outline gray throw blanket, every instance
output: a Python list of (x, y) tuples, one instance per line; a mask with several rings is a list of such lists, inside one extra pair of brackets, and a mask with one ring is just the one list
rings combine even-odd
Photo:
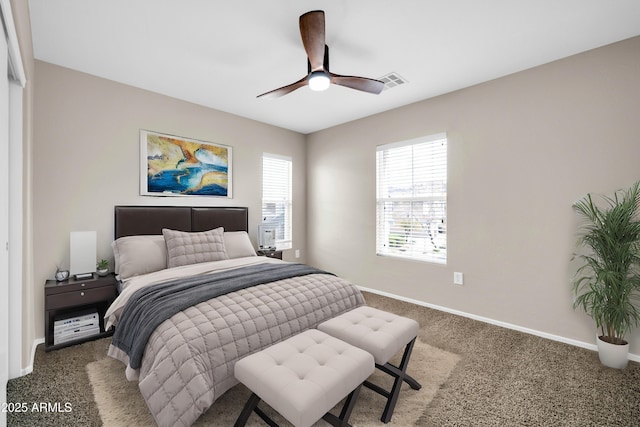
[(163, 322), (184, 309), (218, 296), (257, 285), (309, 274), (328, 274), (328, 273), (303, 264), (260, 264), (221, 272), (170, 280), (141, 289), (132, 294), (124, 309), (112, 339), (112, 344), (125, 352), (129, 357), (130, 368), (138, 369), (148, 340), (154, 330)]

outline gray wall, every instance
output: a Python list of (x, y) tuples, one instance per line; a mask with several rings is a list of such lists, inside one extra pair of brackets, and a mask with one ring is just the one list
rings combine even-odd
[[(572, 297), (569, 282), (576, 265), (570, 265), (577, 223), (571, 205), (588, 192), (607, 193), (630, 185), (640, 177), (640, 38), (635, 38), (459, 91), (309, 135), (308, 140), (308, 234), (310, 263), (348, 278), (359, 285), (572, 340), (594, 344), (594, 324), (586, 315), (572, 310)], [(448, 262), (446, 266), (378, 257), (375, 252), (375, 146), (441, 132), (448, 133)], [(640, 355), (640, 330), (634, 331), (631, 352)], [(453, 285), (453, 271), (464, 272), (465, 286)]]
[[(291, 156), (293, 160), (293, 195), (294, 199), (293, 236), (293, 249), (300, 249), (303, 262), (306, 251), (305, 228), (306, 206), (305, 193), (306, 147), (303, 135), (60, 67), (36, 60), (34, 155), (34, 262), (35, 266), (33, 316), (35, 320), (37, 338), (43, 336), (43, 283), (55, 273), (56, 265), (69, 268), (69, 232), (76, 230), (97, 230), (97, 258), (114, 259), (110, 246), (113, 239), (113, 205), (179, 205), (246, 206), (250, 209), (249, 230), (254, 244), (261, 213), (261, 173), (263, 152)], [(187, 197), (157, 197), (139, 196), (139, 129), (144, 129), (233, 146), (233, 198)], [(292, 250), (285, 253), (285, 258), (294, 257)]]

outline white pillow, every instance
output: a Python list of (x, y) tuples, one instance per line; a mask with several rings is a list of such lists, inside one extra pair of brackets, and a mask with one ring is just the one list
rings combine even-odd
[(165, 241), (163, 235), (142, 235), (138, 236), (130, 236), (122, 237), (114, 241), (111, 245), (114, 253), (115, 265), (115, 273), (119, 275), (121, 280), (123, 280), (133, 276), (145, 274), (161, 270), (167, 268), (167, 251)]
[(246, 231), (236, 231), (232, 232), (224, 232), (224, 243), (227, 255), (229, 259), (239, 258), (242, 257), (257, 256), (254, 248)]
[(167, 267), (169, 268), (206, 262), (228, 259), (225, 248), (223, 236), (224, 228), (220, 227), (215, 229), (203, 232), (185, 232), (167, 229), (162, 230), (167, 249)]

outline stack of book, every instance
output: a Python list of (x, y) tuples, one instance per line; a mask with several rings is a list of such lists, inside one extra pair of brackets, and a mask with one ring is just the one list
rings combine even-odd
[(88, 312), (76, 313), (70, 317), (59, 318), (54, 321), (54, 345), (62, 344), (71, 341), (89, 336), (95, 335), (100, 333), (99, 319), (97, 311), (90, 311)]

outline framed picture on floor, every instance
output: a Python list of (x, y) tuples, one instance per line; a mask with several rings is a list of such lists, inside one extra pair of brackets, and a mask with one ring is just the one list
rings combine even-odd
[(140, 130), (140, 194), (154, 196), (199, 196), (232, 197), (232, 147), (188, 138)]

